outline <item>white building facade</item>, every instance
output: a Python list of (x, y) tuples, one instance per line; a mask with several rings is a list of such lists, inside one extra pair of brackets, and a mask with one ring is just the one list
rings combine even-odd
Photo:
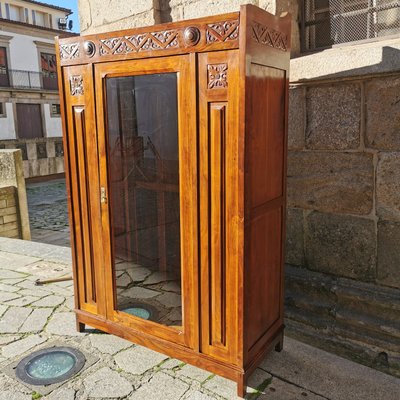
[(0, 2), (0, 148), (20, 148), (24, 159), (24, 172), (26, 178), (64, 173), (63, 158), (61, 119), (60, 113), (54, 42), (54, 36), (72, 35), (67, 31), (68, 20), (71, 10), (31, 0), (9, 0)]

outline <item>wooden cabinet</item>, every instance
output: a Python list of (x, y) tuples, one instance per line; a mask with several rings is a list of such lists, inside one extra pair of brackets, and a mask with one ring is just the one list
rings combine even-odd
[(246, 380), (268, 351), (283, 347), (283, 251), (285, 215), (288, 79), (290, 28), (290, 16), (276, 17), (247, 4), (238, 13), (103, 34), (62, 39), (57, 42), (59, 83), (63, 116), (65, 156), (74, 267), (77, 328), (82, 330), (86, 324), (132, 341), (238, 382), (238, 394), (244, 394)]

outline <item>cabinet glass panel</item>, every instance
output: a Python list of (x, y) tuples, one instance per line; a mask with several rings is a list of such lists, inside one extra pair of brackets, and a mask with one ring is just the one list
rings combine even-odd
[(177, 73), (167, 73), (122, 77), (106, 78), (107, 98), (107, 115), (109, 171), (114, 265), (117, 310), (165, 325), (179, 328), (182, 324), (180, 241), (179, 174), (178, 154)]

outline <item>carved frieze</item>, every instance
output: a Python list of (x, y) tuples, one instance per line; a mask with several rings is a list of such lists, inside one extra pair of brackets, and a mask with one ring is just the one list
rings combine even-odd
[(237, 19), (235, 20), (226, 21), (222, 22), (219, 22), (207, 25), (206, 34), (206, 43), (223, 42), (233, 40), (237, 40), (239, 35), (239, 20)]
[(123, 54), (134, 52), (137, 52), (153, 50), (159, 50), (171, 48), (179, 48), (178, 34), (178, 30), (168, 30), (166, 31), (155, 32), (105, 39), (100, 39), (100, 55), (102, 56), (106, 55)]
[(81, 58), (87, 60), (88, 58), (97, 59), (103, 56), (132, 54), (149, 51), (176, 49), (182, 49), (186, 50), (189, 46), (205, 45), (228, 42), (237, 41), (239, 37), (239, 18), (235, 19), (207, 24), (203, 23), (195, 26), (185, 27), (179, 27), (175, 29), (168, 29), (160, 31), (153, 31), (145, 32), (129, 35), (110, 37), (103, 37), (99, 35), (95, 38), (91, 37), (89, 41), (85, 37), (77, 38), (78, 42), (70, 43), (61, 43), (59, 47), (61, 61), (66, 61), (62, 64), (67, 65), (69, 60), (74, 61)]
[(68, 44), (61, 44), (60, 47), (60, 58), (63, 59), (73, 59), (78, 58), (80, 54), (79, 51), (79, 43), (72, 43)]
[(208, 88), (210, 89), (225, 88), (228, 86), (227, 76), (228, 72), (228, 65), (225, 63), (221, 64), (211, 64), (207, 66), (208, 74)]
[(288, 43), (288, 39), (287, 35), (283, 33), (261, 24), (257, 22), (253, 21), (251, 26), (252, 34), (251, 36), (253, 40), (263, 45), (275, 48), (282, 51), (287, 51)]
[(70, 91), (72, 96), (74, 96), (83, 95), (84, 93), (83, 79), (81, 75), (75, 75), (70, 77)]

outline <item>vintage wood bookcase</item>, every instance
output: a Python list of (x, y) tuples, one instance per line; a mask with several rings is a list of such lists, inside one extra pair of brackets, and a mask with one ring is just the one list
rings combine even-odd
[(244, 395), (246, 379), (271, 348), (281, 349), (283, 341), (283, 252), (285, 217), (288, 81), (290, 50), (290, 16), (276, 17), (254, 6), (245, 5), (236, 13), (103, 34), (68, 38), (57, 41), (58, 69), (64, 132), (64, 145), (74, 270), (77, 328), (82, 331), (85, 324), (119, 336), (236, 381), (239, 395)]

